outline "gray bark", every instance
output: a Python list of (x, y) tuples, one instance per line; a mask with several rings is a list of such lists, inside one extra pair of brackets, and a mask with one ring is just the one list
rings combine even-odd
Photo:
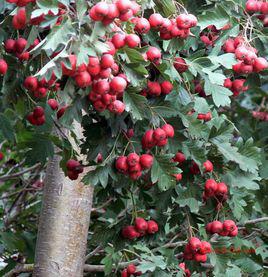
[(65, 176), (59, 165), (60, 160), (60, 156), (56, 155), (49, 162), (47, 168), (43, 198), (42, 208), (39, 223), (37, 242), (35, 256), (35, 263), (33, 276), (42, 277), (76, 277), (83, 276), (84, 261), (85, 257), (90, 216), (92, 206), (93, 190), (92, 186), (86, 186), (81, 182), (82, 176), (76, 181), (72, 181)]

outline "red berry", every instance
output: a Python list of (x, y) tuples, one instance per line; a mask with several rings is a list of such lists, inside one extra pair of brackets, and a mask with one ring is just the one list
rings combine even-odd
[(174, 136), (174, 132), (175, 134), (173, 126), (169, 124), (166, 124), (161, 127), (164, 132), (165, 132), (167, 137), (173, 138)]
[(137, 217), (135, 220), (135, 228), (138, 232), (143, 234), (144, 233), (146, 232), (148, 228), (148, 224), (146, 220), (140, 217)]
[(40, 117), (44, 115), (44, 111), (43, 107), (39, 106), (38, 106), (34, 108), (33, 113), (34, 117)]
[(112, 38), (112, 40), (111, 41), (116, 49), (119, 49), (125, 46), (126, 42), (125, 39), (126, 39), (126, 35), (123, 33), (116, 33)]
[(131, 239), (131, 240), (136, 238), (140, 236), (140, 235), (136, 230), (134, 226), (127, 226), (123, 228), (122, 231), (122, 235), (124, 238)]
[(91, 78), (90, 74), (86, 71), (85, 71), (78, 73), (75, 77), (75, 81), (78, 87), (83, 88), (85, 88), (91, 85)]
[(205, 184), (205, 191), (208, 196), (213, 196), (217, 190), (217, 182), (213, 179), (208, 179)]
[(150, 24), (148, 20), (145, 18), (138, 18), (135, 24), (135, 31), (140, 34), (144, 34), (149, 32), (150, 28)]
[(151, 46), (146, 53), (148, 60), (154, 63), (159, 63), (160, 60), (162, 55), (161, 56), (161, 52), (158, 48)]
[(167, 81), (163, 81), (160, 85), (161, 85), (161, 93), (165, 95), (169, 94), (173, 89), (173, 86), (171, 82)]
[(95, 12), (97, 15), (98, 16), (103, 17), (107, 15), (109, 11), (109, 7), (107, 3), (103, 2), (100, 2), (98, 3), (94, 6)]
[(108, 14), (105, 16), (109, 19), (113, 19), (112, 20), (118, 17), (119, 17), (120, 13), (116, 5), (117, 4), (112, 3), (107, 5), (109, 6), (108, 9)]
[(211, 229), (210, 227), (211, 233), (215, 234), (213, 233), (219, 233), (223, 230), (223, 226), (222, 222), (218, 221), (213, 221), (211, 224)]
[(5, 75), (7, 71), (8, 67), (7, 63), (6, 62), (4, 59), (0, 59), (0, 75)]
[(128, 273), (127, 269), (124, 269), (121, 273), (121, 277), (128, 277)]
[(186, 71), (187, 71), (188, 67), (188, 66), (183, 58), (177, 57), (175, 57), (174, 62), (174, 66), (176, 70), (180, 73), (182, 73)]
[(67, 173), (67, 177), (68, 175), (69, 179), (73, 180), (77, 180), (79, 175), (76, 171), (69, 171), (68, 169)]
[(60, 108), (57, 113), (57, 117), (58, 119), (62, 117), (64, 114), (67, 108), (67, 106), (63, 106), (65, 107)]
[(16, 41), (12, 39), (9, 39), (5, 41), (4, 46), (6, 52), (9, 53), (13, 53), (15, 51), (15, 47)]
[(226, 40), (226, 41), (222, 47), (223, 51), (227, 53), (235, 53), (236, 48), (234, 42), (234, 40), (233, 39), (230, 39)]
[(118, 171), (123, 173), (127, 172), (128, 168), (127, 157), (125, 156), (121, 156), (117, 158), (115, 166)]
[(258, 72), (257, 73), (262, 71), (268, 68), (268, 63), (266, 59), (261, 57), (257, 58), (256, 58), (254, 62), (253, 69), (254, 67), (254, 72)]
[(24, 50), (27, 44), (27, 40), (23, 38), (18, 38), (15, 43), (15, 44), (14, 48), (17, 53), (21, 54)]
[(24, 82), (24, 87), (28, 90), (32, 91), (32, 92), (37, 90), (38, 86), (38, 81), (36, 77), (30, 76), (26, 78)]
[(198, 251), (200, 249), (201, 245), (201, 241), (196, 237), (192, 237), (191, 239), (190, 237), (189, 243), (188, 241), (191, 250), (194, 251)]
[(58, 102), (56, 101), (58, 100), (53, 99), (49, 99), (47, 102), (49, 106), (50, 106), (52, 110), (57, 110), (59, 106)]
[(131, 1), (127, 0), (117, 0), (116, 3), (115, 3), (117, 7), (121, 14), (122, 13), (126, 13), (130, 8), (131, 10), (132, 5)]
[(122, 101), (118, 100), (116, 100), (108, 106), (109, 111), (116, 114), (120, 114), (124, 112), (125, 110), (125, 105)]
[(205, 241), (201, 241), (201, 246), (199, 250), (199, 253), (202, 254), (206, 254), (211, 253), (211, 246), (209, 242)]
[(228, 188), (225, 183), (222, 182), (217, 184), (217, 188), (216, 193), (219, 194), (223, 195), (228, 193)]
[(136, 47), (139, 46), (140, 42), (141, 42), (139, 36), (138, 36), (135, 34), (130, 34), (126, 36), (125, 41), (125, 43), (129, 46), (127, 47), (134, 48)]
[(183, 29), (188, 29), (195, 26), (197, 24), (197, 20), (196, 20), (195, 16), (188, 14), (180, 14), (176, 19), (177, 27)]
[(202, 254), (196, 253), (194, 255), (194, 260), (198, 262), (205, 263), (207, 259), (207, 255), (206, 254)]
[(71, 159), (67, 161), (66, 166), (68, 170), (72, 171), (76, 171), (76, 168), (79, 167), (80, 167), (80, 163), (77, 161), (73, 159)]
[(164, 20), (162, 16), (160, 14), (156, 13), (155, 13), (151, 15), (150, 14), (149, 20), (150, 26), (153, 28), (160, 28), (162, 25)]
[(134, 275), (136, 271), (136, 266), (133, 264), (129, 264), (127, 267), (127, 271), (129, 275)]
[(206, 173), (207, 172), (212, 172), (213, 170), (213, 165), (211, 161), (208, 160), (203, 163), (203, 165)]
[(176, 178), (176, 182), (177, 180), (178, 182), (183, 179), (181, 178), (183, 177), (181, 173), (177, 174), (174, 174), (174, 177)]
[(175, 162), (182, 163), (186, 160), (185, 155), (181, 152), (177, 152), (174, 158), (173, 159)]
[(139, 155), (135, 153), (130, 153), (127, 157), (127, 162), (129, 166), (134, 166), (139, 163), (140, 159)]
[(112, 91), (117, 92), (119, 93), (124, 91), (126, 89), (127, 85), (127, 83), (125, 79), (121, 77), (116, 76), (116, 77), (113, 78), (110, 83), (110, 87)]
[(227, 232), (232, 232), (236, 227), (236, 225), (234, 221), (232, 220), (225, 220), (223, 223), (223, 230)]
[(157, 82), (148, 81), (147, 85), (148, 93), (149, 95), (154, 96), (159, 96), (161, 93), (161, 87), (159, 83)]
[(153, 147), (154, 145), (155, 147), (155, 141), (153, 136), (154, 132), (154, 130), (150, 129), (151, 130), (147, 130), (144, 135), (142, 139), (142, 147), (145, 149), (149, 149)]
[(100, 64), (102, 68), (111, 68), (114, 63), (114, 60), (112, 55), (108, 54), (103, 54), (105, 55), (102, 55), (101, 59)]
[(205, 228), (207, 233), (212, 233), (211, 226), (212, 228), (212, 222), (211, 222), (207, 224)]
[(129, 173), (129, 176), (132, 180), (136, 180), (142, 176), (142, 172), (140, 171), (134, 171)]
[(148, 227), (147, 232), (149, 234), (153, 234), (157, 232), (158, 232), (158, 225), (154, 220), (150, 220), (146, 223), (148, 223)]
[(154, 158), (153, 157), (152, 155), (148, 154), (144, 154), (140, 156), (140, 163), (143, 169), (150, 169), (152, 167)]
[(237, 227), (235, 228), (230, 232), (229, 233), (228, 235), (231, 237), (234, 237), (238, 235), (238, 228)]
[(71, 67), (70, 69), (66, 67), (64, 63), (62, 61), (61, 64), (62, 70), (62, 74), (68, 76), (73, 76), (75, 74), (76, 68), (77, 59), (75, 55), (69, 55), (69, 57), (68, 57)]
[(161, 141), (166, 139), (167, 137), (166, 133), (162, 128), (158, 128), (154, 130), (153, 134), (153, 138), (157, 141)]

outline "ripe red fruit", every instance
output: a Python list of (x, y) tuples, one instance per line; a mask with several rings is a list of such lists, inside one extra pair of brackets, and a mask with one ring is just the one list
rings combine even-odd
[(125, 108), (125, 104), (121, 101), (120, 100), (116, 100), (108, 106), (108, 108), (110, 111), (111, 112), (116, 114), (120, 114), (124, 112)]
[(205, 241), (201, 241), (201, 246), (199, 250), (199, 253), (202, 254), (206, 254), (211, 253), (211, 246), (209, 242)]
[(232, 87), (233, 81), (232, 83), (231, 79), (228, 78), (224, 80), (224, 87), (225, 87), (229, 89), (233, 88)]
[(119, 93), (124, 91), (126, 89), (127, 85), (127, 83), (125, 79), (121, 77), (117, 77), (119, 76), (115, 77), (111, 80), (110, 85), (110, 89), (115, 92)]
[(212, 225), (212, 222), (211, 222), (207, 224), (205, 228), (207, 233), (212, 233), (211, 229)]
[(134, 129), (130, 128), (132, 129), (128, 129), (126, 134), (128, 138), (132, 138), (134, 135)]
[(98, 3), (94, 6), (95, 12), (98, 17), (103, 17), (107, 15), (109, 11), (109, 7), (108, 4), (107, 4), (104, 2), (100, 2)]
[(195, 16), (187, 14), (180, 14), (176, 19), (176, 23), (178, 28), (183, 29), (188, 29), (195, 26), (197, 24), (197, 20), (196, 20)]
[(75, 81), (78, 87), (83, 88), (85, 88), (91, 85), (91, 78), (90, 74), (86, 71), (85, 71), (78, 73), (75, 77)]
[(238, 235), (238, 228), (236, 227), (235, 229), (230, 232), (229, 231), (229, 236), (232, 237), (234, 237)]
[(268, 14), (268, 3), (266, 2), (261, 2), (261, 5), (260, 10), (262, 14)]
[(153, 136), (154, 132), (154, 130), (150, 129), (151, 130), (147, 130), (144, 135), (142, 139), (142, 147), (145, 149), (149, 149), (153, 147), (154, 145), (155, 147), (155, 141)]
[(13, 53), (15, 50), (15, 45), (16, 41), (12, 39), (9, 39), (5, 41), (4, 46), (6, 52), (9, 53)]
[(120, 13), (116, 5), (117, 4), (112, 3), (110, 4), (108, 4), (108, 14), (105, 16), (109, 19), (113, 19), (112, 20), (118, 17), (119, 17)]
[(123, 173), (127, 172), (128, 168), (127, 157), (125, 156), (122, 156), (118, 157), (116, 161), (115, 166), (118, 171)]
[(96, 7), (94, 6), (90, 9), (89, 14), (90, 18), (94, 21), (99, 21), (103, 20), (103, 16), (97, 13), (96, 11)]
[(15, 43), (15, 44), (14, 48), (17, 53), (21, 54), (24, 50), (27, 44), (27, 40), (23, 38), (18, 38)]
[(199, 250), (201, 246), (201, 242), (197, 237), (194, 237), (190, 238), (190, 239), (188, 243), (191, 250), (194, 251), (194, 252)]
[(49, 99), (47, 102), (49, 106), (50, 106), (52, 110), (57, 110), (59, 106), (59, 102), (58, 104), (57, 100), (53, 99)]
[(213, 170), (213, 165), (211, 161), (208, 160), (203, 163), (203, 165), (206, 173), (207, 172), (212, 172)]
[(218, 233), (222, 232), (223, 228), (223, 226), (222, 222), (218, 221), (213, 221), (211, 224), (210, 231), (211, 229), (211, 233)]
[(246, 80), (244, 79), (237, 79), (232, 82), (232, 86), (233, 90), (241, 92), (239, 91), (242, 91), (244, 88), (244, 84)]
[(208, 197), (209, 196), (213, 196), (215, 193), (217, 189), (217, 182), (213, 179), (208, 179), (205, 184), (205, 191)]
[(65, 107), (60, 108), (57, 113), (57, 117), (58, 119), (62, 117), (64, 114), (68, 106), (63, 106)]
[(223, 230), (227, 232), (232, 232), (236, 227), (236, 225), (234, 221), (232, 220), (225, 220), (223, 223)]
[(245, 8), (248, 13), (254, 13), (259, 11), (259, 6), (256, 0), (250, 0), (246, 2)]
[(76, 168), (81, 166), (79, 162), (73, 159), (71, 159), (67, 161), (66, 166), (68, 170), (72, 171), (76, 171)]
[(142, 171), (141, 165), (138, 163), (132, 166), (129, 166), (129, 170), (128, 168), (129, 173), (137, 173)]
[(127, 226), (123, 228), (122, 231), (122, 235), (124, 238), (131, 239), (131, 240), (136, 238), (140, 236), (140, 235), (136, 230), (134, 226)]
[(236, 48), (234, 42), (234, 40), (233, 39), (230, 39), (226, 40), (226, 41), (222, 47), (223, 51), (227, 53), (235, 53)]
[(248, 49), (244, 46), (242, 45), (238, 47), (235, 51), (235, 57), (240, 60), (245, 60), (243, 59), (247, 56), (248, 52)]
[(1, 151), (0, 153), (0, 160), (1, 162), (4, 158), (4, 155)]
[(256, 58), (253, 65), (254, 72), (258, 72), (257, 73), (262, 71), (268, 68), (268, 63), (266, 59), (261, 57), (257, 58)]
[(169, 124), (166, 124), (161, 127), (164, 132), (165, 132), (167, 137), (173, 138), (174, 136), (175, 131), (174, 130), (173, 126)]
[(44, 111), (43, 107), (39, 106), (38, 106), (34, 108), (33, 113), (34, 117), (40, 117), (44, 115)]
[(154, 130), (153, 134), (153, 138), (157, 141), (161, 141), (166, 139), (167, 137), (166, 133), (162, 128), (158, 128)]
[(28, 76), (25, 80), (24, 82), (24, 86), (27, 90), (32, 91), (32, 92), (37, 90), (38, 86), (38, 82), (37, 78), (32, 76)]
[(125, 39), (125, 43), (129, 46), (127, 47), (133, 48), (137, 47), (137, 45), (138, 47), (141, 41), (139, 36), (135, 34), (130, 34), (126, 36)]
[(157, 64), (157, 62), (158, 64), (160, 60), (162, 55), (161, 56), (161, 52), (158, 48), (151, 46), (146, 53), (147, 57), (148, 60), (152, 62)]
[(116, 3), (115, 3), (117, 7), (121, 14), (122, 13), (126, 13), (130, 8), (131, 10), (132, 5), (131, 1), (127, 0), (117, 0)]
[(176, 174), (172, 175), (175, 177), (176, 181), (178, 181), (182, 180), (182, 176), (183, 177), (181, 173)]
[(171, 82), (167, 81), (163, 81), (160, 85), (161, 85), (161, 93), (165, 95), (169, 94), (173, 89), (173, 86)]
[(153, 13), (155, 14), (150, 15), (149, 20), (150, 26), (153, 28), (160, 28), (164, 22), (163, 22), (164, 20), (162, 16), (160, 15), (162, 14), (157, 13)]
[(222, 183), (218, 183), (217, 186), (217, 192), (216, 190), (217, 194), (223, 194), (221, 195), (227, 194), (228, 190), (228, 188), (225, 183), (221, 182)]
[(135, 274), (136, 270), (136, 266), (133, 264), (129, 264), (127, 267), (127, 273), (130, 275)]
[(181, 152), (177, 152), (174, 158), (173, 159), (175, 162), (182, 163), (186, 160), (185, 155)]
[(174, 62), (174, 64), (173, 62), (175, 68), (179, 73), (183, 73), (183, 72), (187, 71), (188, 67), (188, 66), (183, 58), (177, 57), (175, 57)]
[(121, 277), (128, 277), (128, 273), (127, 269), (124, 269), (121, 273)]
[(4, 59), (0, 59), (0, 75), (5, 75), (7, 71), (8, 67), (7, 63), (6, 62)]
[(130, 172), (129, 175), (130, 179), (135, 180), (139, 179), (142, 175), (142, 172), (140, 171), (132, 171), (134, 172)]
[(110, 54), (105, 54), (103, 55), (102, 55), (100, 63), (101, 67), (105, 69), (106, 68), (111, 68), (114, 63), (114, 59), (112, 55)]
[(198, 262), (202, 262), (202, 263), (206, 262), (207, 258), (207, 256), (208, 255), (204, 254), (195, 253), (194, 256), (194, 260)]
[(240, 64), (240, 71), (239, 73), (245, 74), (249, 74), (253, 72), (253, 67), (252, 65), (248, 65), (243, 62), (241, 63)]
[(161, 87), (159, 83), (157, 82), (148, 81), (147, 85), (148, 93), (149, 95), (154, 96), (159, 96), (161, 93)]
[(151, 168), (153, 164), (153, 160), (154, 160), (152, 155), (148, 154), (143, 154), (140, 156), (140, 160), (139, 161), (143, 169), (149, 169)]
[(43, 125), (45, 122), (45, 117), (43, 114), (43, 116), (35, 118), (36, 124), (38, 126)]
[(135, 25), (135, 31), (140, 34), (144, 34), (149, 32), (150, 28), (150, 24), (148, 20), (145, 18), (138, 18)]
[(128, 165), (132, 167), (138, 164), (140, 160), (140, 158), (138, 154), (134, 153), (130, 153), (127, 157), (127, 161)]
[(26, 13), (25, 8), (21, 8), (23, 9), (19, 9), (16, 15), (14, 15), (12, 20), (12, 24), (14, 28), (15, 29), (20, 30), (25, 28), (26, 26), (26, 22), (27, 18), (26, 17)]
[(93, 84), (94, 91), (97, 93), (102, 95), (108, 92), (109, 92), (110, 88), (110, 85), (108, 81), (106, 80), (101, 80)]
[(150, 220), (146, 223), (148, 223), (148, 227), (147, 232), (149, 234), (153, 234), (157, 232), (158, 232), (158, 225), (154, 220)]
[(138, 232), (143, 234), (147, 231), (148, 227), (148, 224), (146, 220), (140, 217), (137, 217), (135, 220), (135, 228)]
[(112, 38), (112, 40), (111, 41), (116, 49), (119, 49), (125, 46), (126, 42), (125, 39), (126, 39), (126, 35), (123, 33), (116, 33)]
[(71, 67), (70, 69), (66, 67), (64, 63), (62, 61), (61, 64), (62, 70), (62, 74), (66, 76), (73, 76), (75, 74), (76, 68), (77, 59), (75, 55), (69, 55), (69, 57), (68, 57)]

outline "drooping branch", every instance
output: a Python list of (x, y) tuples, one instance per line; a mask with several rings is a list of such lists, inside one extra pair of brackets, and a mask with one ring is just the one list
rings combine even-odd
[(263, 222), (268, 221), (268, 217), (261, 217), (263, 218), (259, 218), (245, 221), (243, 224), (244, 225), (250, 224), (254, 224)]

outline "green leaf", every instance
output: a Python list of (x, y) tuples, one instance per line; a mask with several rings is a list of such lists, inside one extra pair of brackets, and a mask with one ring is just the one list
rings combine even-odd
[(133, 119), (140, 120), (144, 119), (146, 106), (147, 99), (143, 96), (133, 91), (135, 90), (128, 90), (124, 92), (123, 96), (123, 100), (126, 106), (126, 111), (130, 113)]
[(205, 84), (205, 88), (204, 86), (205, 91), (212, 95), (213, 100), (214, 102), (217, 107), (224, 106), (229, 106), (231, 102), (230, 98), (228, 97), (232, 95), (232, 92), (228, 89), (222, 86), (215, 84), (212, 83), (206, 79)]
[(194, 110), (199, 113), (207, 113), (209, 110), (209, 106), (207, 102), (204, 98), (199, 97), (195, 97)]
[(161, 191), (164, 191), (176, 185), (176, 181), (172, 174), (176, 174), (181, 172), (180, 171), (177, 167), (176, 169), (175, 163), (171, 161), (171, 159), (173, 155), (157, 155), (159, 156), (154, 156), (154, 161), (153, 166), (151, 172), (151, 179), (153, 183), (157, 182), (158, 186)]
[(78, 18), (80, 22), (81, 23), (83, 19), (83, 17), (87, 10), (87, 4), (86, 0), (76, 0), (76, 9)]
[(15, 137), (14, 130), (9, 119), (3, 114), (0, 114), (0, 131), (4, 137), (8, 140), (13, 142), (15, 141)]
[(209, 11), (204, 12), (204, 14), (198, 17), (198, 26), (200, 26), (201, 30), (202, 30), (211, 25), (213, 25), (218, 29), (220, 29), (226, 25), (229, 21), (229, 16), (225, 10), (219, 6), (215, 6), (217, 7), (213, 9), (213, 11), (207, 10)]
[(200, 203), (194, 198), (186, 198), (184, 199), (179, 199), (175, 202), (177, 203), (182, 207), (188, 206), (189, 207), (191, 212), (193, 213), (197, 213), (199, 210)]
[(216, 64), (220, 64), (226, 68), (228, 69), (232, 69), (232, 66), (237, 63), (237, 61), (234, 54), (232, 53), (227, 53), (217, 56), (208, 56), (212, 63)]

